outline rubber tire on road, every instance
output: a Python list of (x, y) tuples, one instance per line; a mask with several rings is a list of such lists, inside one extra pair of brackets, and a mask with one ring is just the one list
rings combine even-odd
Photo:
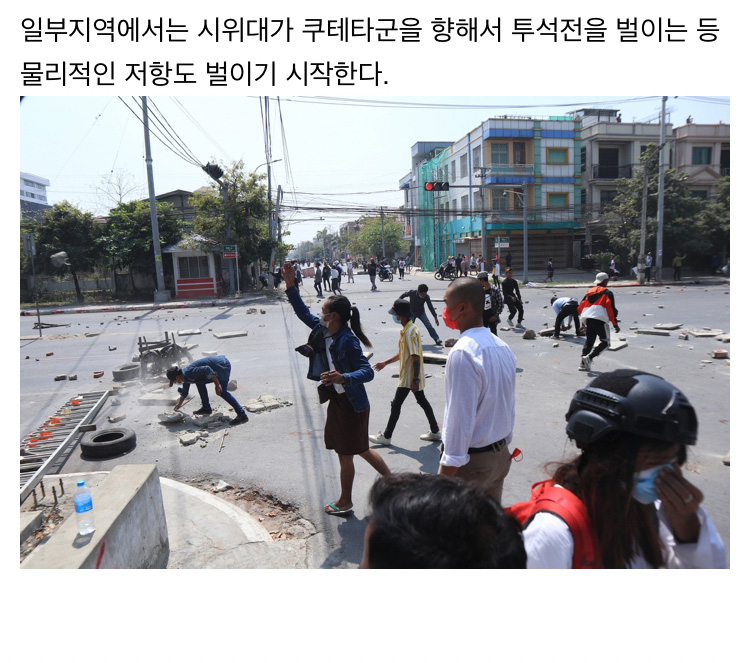
[(117, 456), (133, 449), (136, 445), (136, 435), (134, 431), (128, 428), (116, 427), (101, 430), (93, 433), (89, 436), (85, 437), (81, 442), (81, 449), (82, 455), (92, 458), (107, 458)]
[(440, 281), (443, 280), (444, 276), (439, 272), (435, 272), (434, 277), (435, 279)]
[(129, 363), (128, 364), (124, 364), (117, 367), (112, 371), (114, 381), (125, 381), (138, 379), (140, 372), (140, 364)]

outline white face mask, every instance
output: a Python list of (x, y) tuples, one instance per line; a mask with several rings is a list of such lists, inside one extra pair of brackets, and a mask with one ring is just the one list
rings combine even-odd
[(325, 317), (331, 313), (326, 314), (326, 313), (321, 312), (319, 316), (319, 323), (326, 328), (328, 328), (330, 323), (330, 320), (325, 320)]

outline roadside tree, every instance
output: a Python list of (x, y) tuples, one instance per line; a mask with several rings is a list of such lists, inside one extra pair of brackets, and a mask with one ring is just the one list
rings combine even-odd
[[(99, 245), (111, 264), (117, 268), (127, 268), (130, 275), (132, 287), (136, 291), (134, 272), (139, 272), (151, 275), (156, 289), (157, 284), (149, 201), (135, 200), (125, 203), (121, 203), (111, 210), (103, 233), (99, 240)], [(186, 224), (175, 212), (172, 203), (156, 202), (156, 208), (161, 248), (180, 241), (187, 230)], [(172, 260), (165, 260), (163, 265), (165, 277), (172, 273)]]

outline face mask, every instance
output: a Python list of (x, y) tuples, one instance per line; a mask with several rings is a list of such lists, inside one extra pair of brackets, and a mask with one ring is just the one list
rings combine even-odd
[(399, 318), (395, 315), (392, 315), (392, 318), (395, 323), (400, 324), (401, 324), (401, 322)]
[(443, 320), (446, 326), (451, 329), (455, 330), (459, 329), (458, 323), (458, 319), (463, 315), (463, 312), (454, 320), (450, 318), (450, 312), (459, 306), (461, 304), (457, 304), (457, 305), (449, 309), (447, 308), (443, 308), (442, 315)]
[(659, 498), (656, 492), (655, 481), (656, 477), (661, 470), (671, 466), (671, 464), (663, 464), (634, 474), (633, 479), (634, 483), (633, 498), (643, 504), (651, 504)]
[(325, 320), (325, 316), (329, 314), (327, 314), (321, 313), (319, 317), (319, 322), (323, 327), (328, 328), (329, 326), (330, 321)]

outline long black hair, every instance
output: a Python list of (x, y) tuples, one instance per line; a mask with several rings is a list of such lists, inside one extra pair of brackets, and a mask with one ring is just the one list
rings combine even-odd
[(342, 324), (349, 322), (352, 330), (359, 340), (368, 348), (372, 348), (372, 344), (362, 330), (360, 322), (360, 315), (356, 306), (352, 306), (348, 298), (342, 295), (333, 295), (328, 298), (330, 312), (338, 313)]

